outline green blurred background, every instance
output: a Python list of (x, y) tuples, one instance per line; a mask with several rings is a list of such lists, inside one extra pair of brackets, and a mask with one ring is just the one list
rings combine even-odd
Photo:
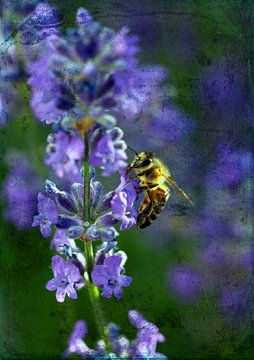
[[(170, 74), (170, 83), (177, 91), (176, 103), (179, 108), (196, 120), (198, 128), (192, 141), (201, 148), (204, 144), (204, 135), (209, 128), (214, 137), (215, 128), (206, 121), (206, 114), (200, 107), (195, 90), (197, 78), (204, 68), (214, 59), (236, 52), (245, 59), (252, 78), (254, 69), (252, 65), (252, 12), (253, 2), (245, 0), (173, 0), (139, 1), (66, 0), (62, 1), (50, 1), (62, 10), (65, 27), (73, 26), (77, 8), (82, 6), (88, 9), (96, 20), (117, 30), (127, 24), (133, 31), (140, 32), (142, 49), (141, 58), (144, 62), (167, 66)], [(106, 319), (120, 325), (124, 334), (133, 339), (136, 331), (128, 324), (127, 311), (134, 308), (139, 311), (149, 320), (156, 324), (166, 337), (166, 342), (158, 346), (158, 351), (168, 355), (170, 359), (245, 359), (254, 358), (252, 329), (244, 323), (232, 324), (219, 313), (212, 296), (205, 295), (193, 303), (186, 303), (173, 299), (167, 287), (167, 271), (170, 266), (184, 260), (194, 259), (196, 240), (190, 238), (184, 239), (179, 235), (168, 241), (163, 240), (163, 247), (156, 245), (157, 239), (147, 241), (146, 233), (129, 230), (121, 235), (120, 246), (128, 255), (126, 270), (133, 278), (133, 284), (125, 292), (121, 301), (102, 299)], [(45, 290), (45, 284), (51, 277), (50, 260), (53, 253), (49, 250), (48, 241), (40, 236), (38, 229), (34, 229), (28, 232), (21, 232), (11, 225), (3, 221), (0, 228), (1, 238), (1, 334), (0, 357), (9, 359), (18, 358), (26, 359), (58, 357), (64, 350), (75, 321), (79, 319), (86, 319), (89, 327), (88, 345), (92, 345), (97, 338), (93, 325), (94, 321), (86, 291), (80, 291), (78, 301), (71, 301), (68, 297), (63, 304), (57, 303), (54, 294)], [(29, 119), (32, 115), (28, 109), (25, 116), (14, 121), (0, 133), (0, 154), (2, 158), (8, 148), (13, 147), (29, 151), (30, 138), (36, 134), (36, 155), (39, 162), (43, 165), (43, 153), (49, 129)], [(194, 29), (198, 52), (190, 49), (188, 57), (184, 51), (188, 44), (188, 36), (185, 44), (178, 35), (183, 32), (188, 33), (188, 25)], [(3, 164), (1, 170), (1, 180), (5, 176), (7, 169)], [(24, 104), (28, 104), (28, 94), (24, 87)], [(150, 36), (150, 40), (141, 40), (143, 36)]]

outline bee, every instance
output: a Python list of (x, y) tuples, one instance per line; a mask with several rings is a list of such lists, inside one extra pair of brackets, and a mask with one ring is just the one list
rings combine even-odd
[(133, 170), (135, 174), (134, 178), (139, 179), (139, 185), (136, 189), (141, 192), (145, 191), (145, 196), (143, 201), (140, 206), (137, 218), (137, 227), (141, 229), (145, 228), (152, 224), (158, 217), (165, 206), (170, 196), (170, 186), (194, 207), (193, 202), (187, 195), (176, 183), (172, 177), (168, 168), (154, 153), (145, 151), (138, 154), (136, 151), (130, 148), (131, 150), (135, 152), (135, 157), (126, 170), (126, 176)]

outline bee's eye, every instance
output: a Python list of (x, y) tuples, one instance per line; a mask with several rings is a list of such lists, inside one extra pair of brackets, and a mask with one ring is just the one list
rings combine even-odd
[(152, 159), (150, 158), (149, 158), (145, 160), (138, 165), (141, 167), (145, 167), (151, 164), (152, 163)]

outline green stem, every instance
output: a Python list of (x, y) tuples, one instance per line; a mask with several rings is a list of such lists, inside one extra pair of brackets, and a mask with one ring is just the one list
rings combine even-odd
[[(85, 276), (86, 284), (88, 291), (90, 301), (93, 308), (97, 329), (99, 334), (101, 338), (105, 343), (107, 352), (112, 352), (112, 345), (110, 341), (107, 328), (105, 324), (103, 311), (101, 307), (100, 300), (100, 296), (98, 288), (92, 283), (91, 278), (91, 272), (93, 268), (94, 264), (94, 258), (93, 245), (91, 241), (87, 238), (84, 239), (84, 248), (86, 257), (87, 267), (84, 276)], [(85, 151), (84, 164), (84, 222), (89, 226), (91, 221), (90, 214), (90, 167), (88, 162), (89, 154), (89, 148), (87, 132), (84, 136)]]

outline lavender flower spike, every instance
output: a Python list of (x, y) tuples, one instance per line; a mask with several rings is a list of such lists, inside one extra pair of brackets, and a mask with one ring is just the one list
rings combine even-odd
[(165, 340), (164, 336), (160, 333), (158, 327), (144, 319), (144, 318), (141, 314), (134, 310), (130, 310), (128, 316), (129, 314), (129, 319), (132, 325), (134, 325), (138, 330), (137, 339), (136, 337), (133, 358), (141, 358), (145, 359), (149, 358), (162, 359), (166, 359), (165, 355), (156, 353), (157, 342), (164, 342)]
[(56, 291), (56, 300), (59, 302), (64, 302), (66, 294), (72, 299), (77, 299), (76, 289), (79, 289), (85, 285), (85, 282), (83, 278), (81, 278), (79, 270), (76, 266), (71, 263), (64, 261), (61, 257), (56, 255), (52, 257), (52, 269), (54, 276), (54, 278), (47, 282), (46, 286), (47, 290), (52, 291)]
[(68, 346), (66, 350), (62, 356), (66, 357), (74, 353), (75, 353), (81, 356), (88, 356), (91, 354), (92, 350), (90, 350), (83, 340), (87, 333), (87, 326), (85, 321), (81, 320), (77, 321), (75, 325), (72, 333), (68, 342)]
[(123, 292), (123, 287), (128, 287), (132, 281), (131, 277), (125, 275), (121, 275), (121, 267), (122, 257), (120, 256), (115, 255), (107, 257), (104, 261), (104, 265), (99, 265), (95, 266), (91, 274), (92, 279), (93, 283), (102, 289), (104, 291), (100, 294), (107, 298), (111, 298), (113, 293), (118, 301), (122, 296)]

